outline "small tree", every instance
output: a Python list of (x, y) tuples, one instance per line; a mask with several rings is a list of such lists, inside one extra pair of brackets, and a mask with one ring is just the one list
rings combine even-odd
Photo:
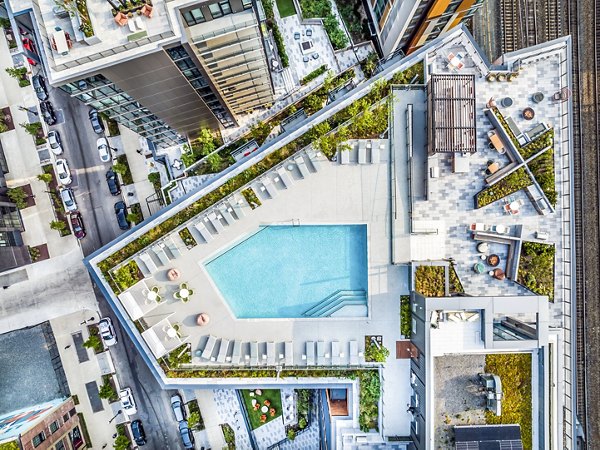
[(295, 430), (291, 429), (290, 428), (287, 432), (287, 439), (291, 441), (292, 441), (296, 438), (296, 434)]
[(26, 76), (27, 72), (27, 68), (23, 67), (19, 68), (14, 67), (10, 67), (5, 69), (8, 74), (12, 77), (18, 80), (21, 80)]
[(61, 231), (61, 232), (66, 229), (66, 225), (67, 226), (65, 222), (58, 220), (54, 220), (50, 222), (50, 228), (54, 230)]
[(129, 447), (131, 442), (130, 441), (125, 435), (118, 435), (114, 442), (113, 447), (115, 450), (128, 450)]
[(21, 123), (20, 126), (24, 128), (27, 133), (35, 137), (39, 131), (42, 127), (41, 123), (39, 122), (36, 122), (32, 123)]
[(116, 397), (116, 393), (109, 381), (110, 380), (106, 379), (105, 380), (104, 384), (100, 387), (99, 392), (99, 397), (104, 399), (108, 399)]
[(209, 166), (209, 167), (212, 172), (216, 172), (220, 170), (223, 161), (221, 156), (217, 153), (215, 153), (207, 157), (206, 161)]
[(8, 190), (7, 194), (9, 198), (19, 209), (24, 209), (27, 205), (26, 201), (28, 194), (24, 191), (22, 187), (16, 187)]
[(116, 173), (123, 175), (128, 171), (128, 167), (124, 164), (118, 162), (113, 165), (112, 170)]
[(140, 215), (134, 212), (131, 212), (127, 214), (127, 219), (128, 221), (133, 223), (136, 224), (140, 222), (141, 222), (141, 220)]
[(47, 184), (49, 184), (52, 180), (52, 175), (48, 173), (42, 173), (37, 176), (38, 180), (42, 181)]
[(200, 422), (200, 416), (199, 412), (195, 411), (191, 412), (188, 417), (188, 426), (191, 430), (192, 429), (196, 428)]
[(94, 348), (92, 349), (102, 348), (102, 342), (99, 336), (97, 335), (90, 335), (88, 339), (82, 343), (85, 348)]

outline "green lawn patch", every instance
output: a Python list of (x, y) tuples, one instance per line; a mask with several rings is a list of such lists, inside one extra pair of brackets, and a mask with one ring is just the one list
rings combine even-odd
[(521, 167), (509, 175), (503, 178), (493, 185), (486, 188), (479, 192), (476, 196), (477, 208), (481, 208), (510, 195), (533, 184), (533, 183), (525, 168)]
[(330, 0), (300, 0), (300, 6), (302, 10), (302, 14), (303, 18), (322, 18), (325, 30), (334, 49), (337, 50), (345, 48), (348, 44), (348, 39), (345, 33), (341, 28), (337, 18), (333, 13)]
[(551, 244), (546, 244), (530, 242), (523, 242), (521, 250), (518, 272), (518, 282), (520, 283), (536, 294), (548, 296), (550, 301), (554, 301), (554, 282), (555, 246)]
[(521, 434), (524, 450), (532, 450), (532, 423), (531, 354), (527, 353), (519, 354), (490, 354), (486, 355), (485, 372), (495, 374), (501, 378), (503, 394), (502, 405), (502, 414), (498, 417), (490, 411), (485, 410), (486, 424), (519, 424), (521, 428)]
[[(244, 389), (240, 391), (242, 395), (249, 419), (251, 425), (253, 430), (279, 417), (282, 413), (281, 398), (280, 391), (275, 389), (259, 389), (252, 391)], [(265, 405), (268, 409), (267, 412), (263, 412), (262, 409)], [(258, 406), (258, 410), (253, 404), (253, 400), (255, 400)], [(254, 396), (249, 395), (254, 392)]]
[(445, 296), (445, 270), (444, 266), (427, 266), (421, 265), (416, 268), (415, 275), (415, 290), (426, 297), (441, 297)]
[(296, 11), (292, 0), (276, 0), (277, 6), (278, 9), (281, 17), (283, 18), (295, 15)]

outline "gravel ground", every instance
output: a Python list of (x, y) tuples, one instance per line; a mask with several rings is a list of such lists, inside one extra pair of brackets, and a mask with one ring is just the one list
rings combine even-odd
[(485, 355), (450, 355), (452, 356), (437, 357), (434, 362), (435, 368), (435, 449), (442, 449), (453, 448), (454, 438), (452, 427), (456, 425), (468, 425), (485, 424), (485, 398), (477, 375), (483, 372), (485, 364)]

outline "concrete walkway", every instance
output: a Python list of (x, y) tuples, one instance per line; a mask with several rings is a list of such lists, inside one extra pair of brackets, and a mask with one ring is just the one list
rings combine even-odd
[(214, 399), (214, 391), (207, 389), (195, 391), (198, 403), (205, 426), (206, 436), (210, 444), (211, 448), (219, 449), (224, 448), (226, 444), (220, 425), (222, 423), (220, 418), (219, 409)]
[[(104, 444), (111, 446), (113, 441), (112, 435), (116, 432), (116, 423), (123, 417), (122, 413), (109, 425), (109, 421), (115, 416), (114, 407), (118, 410), (119, 402), (109, 406), (108, 400), (90, 399), (86, 390), (86, 383), (96, 383), (98, 388), (102, 385), (102, 375), (114, 370), (110, 356), (108, 351), (95, 356), (93, 349), (82, 349), (90, 359), (81, 363), (72, 336), (81, 333), (83, 341), (87, 340), (89, 336), (87, 325), (81, 325), (82, 322), (93, 317), (95, 320), (87, 323), (94, 323), (98, 321), (100, 316), (97, 311), (87, 309), (60, 317), (50, 321), (57, 345), (61, 360), (72, 395), (76, 395), (79, 403), (76, 407), (77, 411), (83, 413), (91, 440), (93, 449), (101, 449)], [(101, 411), (93, 412), (91, 400), (100, 401), (102, 407)]]

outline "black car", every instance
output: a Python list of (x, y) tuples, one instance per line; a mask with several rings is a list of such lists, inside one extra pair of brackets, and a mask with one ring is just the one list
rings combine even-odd
[(146, 438), (144, 429), (140, 420), (135, 420), (131, 423), (131, 427), (133, 438), (135, 442), (138, 446), (142, 446), (146, 444)]
[(37, 97), (40, 101), (44, 101), (48, 99), (48, 93), (44, 77), (41, 75), (34, 75), (32, 78), (32, 84), (35, 91)]
[(44, 101), (40, 103), (40, 107), (43, 119), (47, 125), (54, 125), (56, 122), (56, 118), (52, 104), (48, 101)]
[(71, 226), (73, 230), (74, 234), (77, 239), (83, 239), (86, 235), (85, 229), (81, 215), (79, 212), (71, 213), (70, 218)]
[(89, 118), (93, 128), (94, 132), (98, 134), (102, 134), (104, 131), (104, 127), (97, 110), (93, 109), (92, 108), (89, 112)]
[(119, 226), (121, 230), (128, 230), (131, 226), (129, 221), (127, 219), (127, 207), (123, 201), (118, 201), (114, 206), (115, 214), (117, 218)]
[(179, 421), (179, 427), (180, 435), (185, 448), (188, 449), (194, 449), (194, 438), (192, 433), (188, 426), (187, 421)]
[(121, 192), (120, 185), (117, 176), (115, 172), (111, 170), (106, 171), (106, 178), (107, 182), (110, 192), (113, 196), (119, 195)]

